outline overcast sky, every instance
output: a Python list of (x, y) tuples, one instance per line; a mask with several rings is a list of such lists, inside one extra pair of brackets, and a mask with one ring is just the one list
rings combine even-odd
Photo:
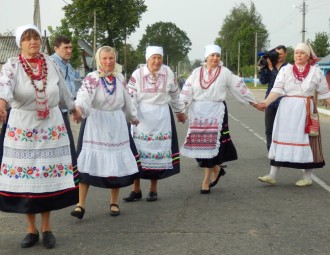
[[(215, 39), (218, 35), (225, 17), (230, 14), (233, 7), (241, 3), (250, 4), (250, 0), (145, 0), (148, 10), (142, 16), (140, 26), (135, 33), (131, 35), (127, 42), (136, 47), (143, 35), (147, 26), (160, 21), (165, 22), (173, 22), (182, 30), (186, 32), (192, 43), (192, 50), (188, 53), (191, 60), (202, 58), (204, 46), (208, 44), (213, 44)], [(293, 47), (302, 40), (302, 12), (301, 12), (303, 0), (253, 0), (257, 10), (262, 16), (262, 20), (270, 35), (270, 44), (269, 49), (281, 44)], [(0, 0), (0, 33), (14, 30), (17, 26), (33, 22), (33, 12), (34, 0)], [(330, 32), (330, 0), (306, 0), (307, 9), (306, 18), (306, 39), (314, 40), (316, 32)], [(41, 10), (41, 25), (43, 31), (49, 25), (54, 27), (60, 25), (60, 20), (65, 16), (62, 7), (68, 3), (72, 2), (69, 0), (40, 0)]]

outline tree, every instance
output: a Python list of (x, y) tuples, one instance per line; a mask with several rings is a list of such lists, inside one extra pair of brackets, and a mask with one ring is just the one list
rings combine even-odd
[(51, 35), (49, 36), (49, 40), (52, 51), (53, 49), (54, 43), (53, 43), (56, 36), (60, 35), (68, 37), (71, 40), (73, 48), (72, 51), (72, 55), (70, 60), (70, 64), (75, 68), (79, 67), (81, 64), (81, 54), (78, 43), (78, 36), (73, 34), (70, 30), (67, 22), (64, 18), (61, 21), (61, 26), (54, 29), (50, 26), (48, 26), (48, 29)]
[(226, 17), (219, 33), (219, 37), (215, 39), (215, 43), (221, 46), (223, 53), (227, 53), (228, 68), (237, 70), (238, 56), (238, 46), (240, 43), (240, 60), (241, 66), (246, 66), (253, 65), (255, 60), (255, 39), (257, 34), (257, 41), (258, 51), (265, 49), (268, 45), (268, 34), (262, 21), (262, 17), (257, 11), (253, 2), (251, 2), (249, 8), (246, 4), (242, 3), (232, 9), (230, 14), (226, 16)]
[[(150, 26), (147, 26), (146, 31), (139, 43), (137, 50), (140, 52), (145, 52), (146, 47), (149, 45), (162, 46), (164, 51), (164, 62), (170, 66), (177, 66), (179, 61), (183, 61), (188, 54), (191, 49), (191, 41), (187, 36), (185, 32), (178, 28), (174, 23), (168, 22), (157, 22)], [(146, 61), (144, 59), (140, 61)]]
[(125, 61), (125, 53), (126, 55), (126, 66), (127, 70), (123, 70), (127, 77), (124, 77), (128, 79), (131, 75), (133, 72), (141, 62), (140, 61), (141, 57), (139, 53), (140, 52), (135, 51), (131, 44), (127, 44), (125, 49), (125, 45), (122, 45), (118, 50), (118, 55), (117, 62), (123, 65), (124, 65)]
[(78, 36), (91, 44), (93, 43), (94, 10), (96, 14), (96, 40), (98, 45), (106, 45), (118, 48), (122, 45), (124, 40), (139, 27), (139, 21), (140, 23), (142, 13), (146, 11), (147, 8), (143, 0), (72, 0), (72, 4), (68, 4), (63, 8), (65, 12), (65, 18), (70, 27), (74, 29)]
[(328, 36), (326, 32), (320, 32), (315, 34), (315, 40), (310, 42), (313, 49), (315, 53), (318, 57), (323, 57), (327, 56), (330, 52), (329, 47), (330, 46)]

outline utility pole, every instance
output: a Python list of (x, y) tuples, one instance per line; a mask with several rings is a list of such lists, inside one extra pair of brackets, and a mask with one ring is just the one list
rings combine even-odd
[(238, 44), (238, 62), (237, 75), (240, 76), (240, 41)]
[(254, 71), (254, 87), (257, 87), (257, 44), (258, 36), (258, 32), (255, 32), (255, 56)]
[(34, 13), (33, 17), (34, 25), (38, 27), (41, 32), (41, 22), (40, 11), (40, 7), (39, 0), (34, 0)]
[(305, 42), (305, 32), (306, 34), (305, 23), (306, 9), (306, 5), (305, 0), (303, 0), (302, 11), (302, 42)]

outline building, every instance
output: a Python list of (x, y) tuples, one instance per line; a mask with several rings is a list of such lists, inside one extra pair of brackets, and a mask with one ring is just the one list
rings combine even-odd
[(321, 69), (323, 72), (327, 80), (329, 86), (330, 88), (330, 54), (320, 60), (317, 64)]

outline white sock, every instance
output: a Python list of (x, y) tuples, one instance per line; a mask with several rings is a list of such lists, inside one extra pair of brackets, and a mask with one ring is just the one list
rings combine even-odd
[(313, 179), (311, 177), (312, 173), (312, 169), (305, 169), (304, 171), (303, 178), (309, 180)]
[(280, 167), (275, 166), (271, 166), (270, 172), (269, 175), (271, 178), (276, 179), (276, 176), (278, 171)]

